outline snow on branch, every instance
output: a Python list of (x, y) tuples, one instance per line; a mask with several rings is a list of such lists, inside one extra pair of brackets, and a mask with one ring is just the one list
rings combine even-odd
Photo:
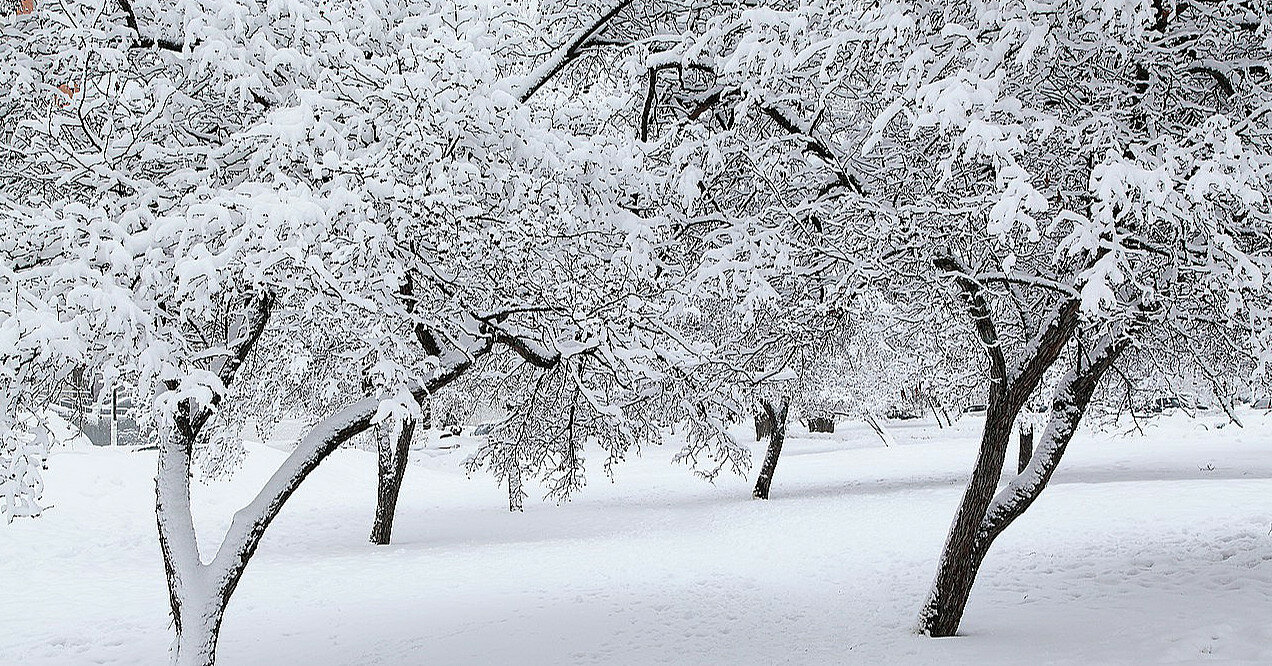
[(137, 39), (132, 43), (134, 48), (157, 48), (178, 53), (183, 52), (186, 45), (182, 42), (161, 37), (154, 38), (143, 35), (139, 26), (135, 12), (129, 0), (117, 0), (118, 5), (125, 15), (125, 24), (137, 35)]
[(1103, 375), (1129, 346), (1131, 339), (1120, 332), (1108, 332), (1103, 335), (1089, 354), (1079, 355), (1074, 366), (1064, 375), (1055, 389), (1051, 415), (1027, 467), (995, 495), (981, 523), (981, 538), (992, 539), (1025, 511), (1042, 492), (1058, 465), (1081, 420)]
[(953, 275), (960, 290), (960, 294), (974, 323), (980, 342), (990, 361), (990, 373), (991, 391), (1004, 391), (1006, 387), (1007, 374), (1005, 357), (1000, 343), (1000, 336), (994, 323), (980, 283), (975, 280), (971, 271), (952, 255), (942, 255), (932, 259), (935, 267)]
[(590, 24), (576, 33), (568, 43), (559, 48), (544, 62), (532, 71), (517, 87), (514, 94), (521, 103), (525, 103), (543, 86), (575, 59), (592, 46), (610, 43), (597, 41), (597, 35), (621, 12), (632, 4), (633, 0), (619, 0), (616, 4)]

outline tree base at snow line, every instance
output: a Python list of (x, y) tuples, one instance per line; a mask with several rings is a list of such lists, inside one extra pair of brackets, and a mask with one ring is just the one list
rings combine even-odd
[(978, 571), (987, 552), (987, 545), (971, 544), (971, 550), (961, 553), (948, 552), (943, 555), (941, 566), (929, 597), (920, 613), (918, 632), (933, 638), (942, 638), (956, 635)]
[(173, 666), (214, 666), (220, 628), (228, 599), (228, 595), (217, 594), (203, 600), (193, 597), (182, 600), (179, 614), (175, 623), (177, 628), (171, 654)]
[(986, 528), (986, 516), (994, 500), (1017, 417), (1027, 396), (1036, 388), (1074, 334), (1079, 320), (1077, 299), (1064, 300), (1049, 314), (1030, 339), (1029, 352), (1010, 377), (998, 332), (981, 284), (966, 277), (967, 271), (952, 255), (934, 259), (936, 268), (953, 273), (963, 301), (989, 363), (987, 408), (975, 465), (954, 517), (939, 561), (937, 573), (927, 600), (919, 616), (919, 631), (933, 637), (951, 636), (957, 632), (977, 572), (993, 537)]
[(835, 430), (835, 421), (833, 417), (814, 417), (809, 419), (808, 424), (809, 431), (815, 433), (833, 433)]

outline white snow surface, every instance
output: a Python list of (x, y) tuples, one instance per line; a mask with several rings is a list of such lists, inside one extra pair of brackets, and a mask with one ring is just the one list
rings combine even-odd
[[(672, 446), (648, 448), (617, 468), (613, 484), (595, 466), (582, 496), (564, 505), (529, 501), (523, 514), (508, 513), (504, 491), (485, 475), (468, 479), (458, 467), (477, 442), (461, 438), (459, 450), (418, 450), (408, 470), (391, 547), (368, 544), (375, 488), (373, 453), (338, 450), (297, 492), (268, 532), (229, 605), (218, 652), (222, 666), (243, 664), (658, 663), (970, 663), (1272, 663), (1272, 415), (1249, 412), (1243, 429), (1221, 423), (1219, 415), (1163, 417), (1143, 424), (1144, 434), (1082, 431), (1041, 499), (997, 541), (985, 563), (958, 637), (933, 641), (911, 632), (974, 454), (981, 420), (966, 416), (950, 430), (929, 421), (888, 423), (899, 445), (886, 448), (864, 424), (841, 424), (837, 434), (810, 436), (793, 423), (768, 502), (751, 500), (748, 480), (724, 477), (711, 486), (671, 463)], [(172, 637), (153, 514), (155, 454), (78, 445), (56, 451), (49, 461), (45, 516), (0, 528), (0, 556), (7, 573), (0, 595), (0, 664), (164, 664)], [(229, 481), (197, 482), (193, 498), (204, 560), (210, 559), (235, 510), (248, 502), (287, 454), (271, 446), (253, 445), (244, 467)]]

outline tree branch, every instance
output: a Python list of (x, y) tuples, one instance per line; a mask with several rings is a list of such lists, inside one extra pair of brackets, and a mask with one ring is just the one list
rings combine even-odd
[(844, 170), (831, 150), (821, 140), (811, 136), (808, 132), (798, 125), (781, 109), (773, 105), (762, 105), (762, 109), (775, 123), (789, 134), (801, 140), (805, 145), (805, 149), (820, 158), (831, 170), (837, 180), (823, 187), (819, 195), (823, 196), (836, 187), (846, 187), (858, 194), (865, 194), (864, 188), (858, 179)]
[(1009, 385), (1017, 400), (1017, 404), (1023, 405), (1028, 396), (1040, 382), (1044, 373), (1052, 366), (1072, 337), (1080, 318), (1079, 309), (1080, 301), (1074, 297), (1064, 301), (1054, 308), (1037, 333), (1030, 339), (1025, 352), (1009, 376)]
[(1110, 332), (1103, 335), (1089, 358), (1078, 357), (1074, 366), (1061, 380), (1056, 388), (1051, 416), (1029, 465), (994, 497), (982, 521), (979, 538), (991, 541), (1016, 519), (1035, 501), (1051, 478), (1078, 426), (1102, 377), (1131, 342), (1129, 335)]
[(117, 0), (118, 5), (124, 12), (126, 25), (137, 34), (137, 39), (133, 41), (132, 48), (157, 48), (179, 53), (183, 52), (185, 46), (182, 42), (161, 38), (152, 38), (142, 35), (134, 10), (129, 0)]
[(933, 259), (934, 266), (953, 275), (969, 314), (972, 318), (980, 341), (990, 361), (990, 386), (991, 396), (1003, 397), (1005, 395), (1007, 374), (1005, 358), (1001, 347), (999, 334), (994, 323), (980, 283), (973, 279), (969, 270), (950, 254)]
[(600, 32), (623, 10), (632, 4), (633, 0), (619, 0), (615, 5), (584, 29), (578, 32), (572, 40), (560, 48), (532, 73), (527, 78), (517, 96), (520, 102), (524, 104), (543, 86), (586, 50), (589, 46), (612, 45), (618, 42), (596, 40), (596, 35)]

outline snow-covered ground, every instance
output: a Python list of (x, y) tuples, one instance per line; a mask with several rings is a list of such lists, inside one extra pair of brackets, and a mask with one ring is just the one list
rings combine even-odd
[[(886, 448), (863, 426), (844, 424), (834, 436), (806, 436), (794, 425), (768, 502), (750, 500), (747, 480), (725, 477), (712, 486), (669, 464), (670, 447), (652, 448), (618, 468), (612, 484), (595, 468), (585, 493), (566, 506), (530, 501), (524, 514), (508, 514), (504, 493), (488, 477), (466, 478), (458, 466), (472, 442), (451, 453), (422, 451), (406, 475), (393, 546), (367, 544), (374, 497), (374, 457), (360, 450), (340, 451), (301, 488), (270, 530), (229, 606), (219, 653), (221, 664), (605, 663), (1119, 663), (1225, 661), (1272, 664), (1272, 416), (1250, 413), (1245, 429), (1177, 416), (1146, 424), (1144, 436), (1086, 432), (1072, 446), (1054, 481), (1033, 508), (1001, 537), (987, 560), (958, 638), (931, 641), (910, 631), (974, 453), (979, 420), (965, 417), (953, 430), (918, 422), (890, 423), (899, 445)], [(154, 454), (79, 447), (56, 453), (49, 464), (46, 516), (0, 528), (0, 664), (160, 664), (171, 640), (165, 588), (153, 517)], [(232, 480), (197, 484), (196, 509), (206, 557), (230, 518), (285, 456), (277, 449), (257, 445)]]

